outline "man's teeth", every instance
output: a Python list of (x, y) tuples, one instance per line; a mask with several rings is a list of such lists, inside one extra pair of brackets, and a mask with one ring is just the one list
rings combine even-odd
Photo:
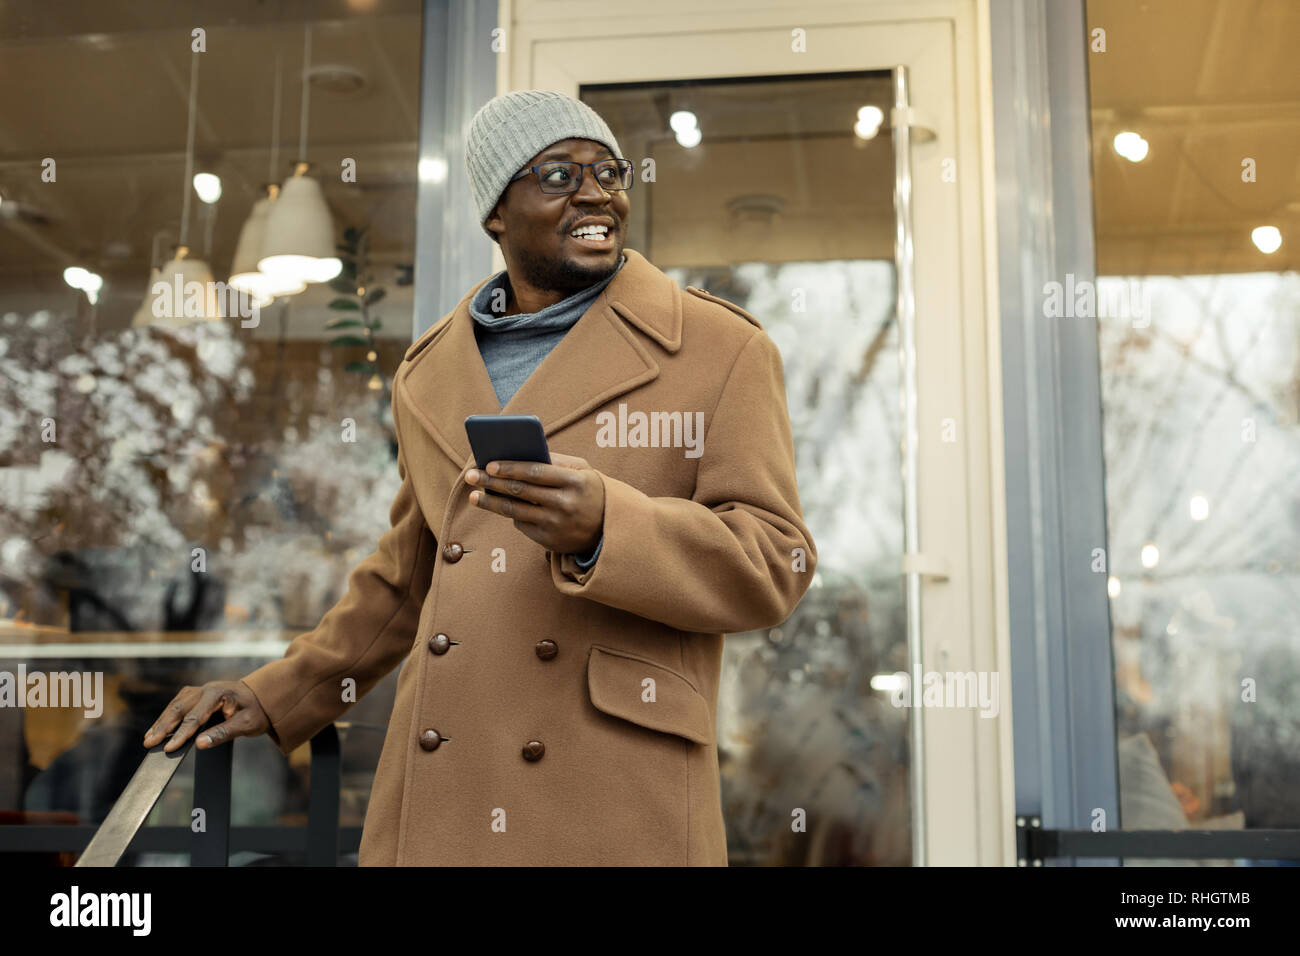
[(608, 226), (589, 226), (587, 227), (582, 227), (569, 234), (574, 237), (580, 237), (602, 239), (607, 236), (608, 230)]

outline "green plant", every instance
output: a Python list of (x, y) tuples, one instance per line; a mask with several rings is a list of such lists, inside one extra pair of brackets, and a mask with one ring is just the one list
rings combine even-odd
[(345, 348), (361, 347), (366, 349), (366, 360), (346, 362), (343, 370), (368, 376), (370, 390), (386, 390), (386, 381), (377, 364), (378, 355), (374, 340), (375, 332), (382, 327), (380, 317), (371, 315), (370, 309), (385, 297), (386, 289), (373, 285), (374, 275), (368, 270), (368, 230), (349, 227), (344, 230), (343, 241), (337, 246), (342, 264), (341, 273), (329, 283), (331, 289), (340, 294), (330, 302), (328, 308), (341, 314), (326, 323), (327, 330), (346, 330), (330, 342), (330, 346)]

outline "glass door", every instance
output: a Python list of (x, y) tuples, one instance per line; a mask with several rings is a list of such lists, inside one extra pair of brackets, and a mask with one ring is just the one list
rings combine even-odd
[[(733, 302), (755, 315), (781, 350), (804, 517), (818, 545), (818, 572), (799, 608), (778, 628), (727, 636), (717, 726), (729, 858), (733, 865), (892, 865), (1002, 861), (1005, 782), (998, 698), (990, 714), (912, 706), (924, 676), (937, 668), (973, 675), (997, 671), (990, 562), (972, 563), (968, 555), (992, 548), (985, 501), (990, 482), (971, 476), (981, 465), (989, 411), (984, 403), (983, 302), (958, 280), (964, 255), (979, 278), (978, 213), (962, 223), (973, 197), (944, 182), (941, 143), (956, 153), (953, 31), (938, 23), (841, 25), (818, 32), (817, 71), (791, 72), (788, 52), (775, 53), (770, 30), (746, 29), (733, 12), (727, 24), (697, 24), (664, 55), (664, 38), (638, 34), (636, 24), (517, 23), (507, 87), (567, 90), (600, 112), (637, 168), (627, 243), (676, 280)], [(936, 130), (918, 130), (903, 79), (911, 72), (918, 98), (934, 110)]]
[[(907, 666), (906, 610), (899, 568), (904, 545), (895, 262), (894, 158), (889, 132), (879, 128), (891, 105), (891, 74), (882, 71), (796, 77), (752, 77), (584, 87), (580, 96), (608, 121), (625, 154), (653, 167), (653, 188), (633, 189), (628, 243), (679, 282), (730, 300), (756, 315), (782, 351), (803, 511), (820, 553), (817, 577), (795, 614), (781, 627), (727, 637), (717, 719), (730, 859), (737, 864), (907, 864), (910, 860), (908, 710), (892, 706), (872, 683)], [(876, 121), (857, 136), (843, 122), (861, 110)], [(807, 811), (808, 839), (788, 825), (796, 807)], [(872, 489), (846, 509), (845, 488)]]

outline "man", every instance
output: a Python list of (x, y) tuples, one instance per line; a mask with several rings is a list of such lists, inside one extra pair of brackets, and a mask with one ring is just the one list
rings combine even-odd
[[(785, 621), (806, 590), (816, 566), (815, 545), (802, 521), (779, 352), (752, 315), (696, 289), (685, 291), (625, 243), (633, 172), (604, 121), (586, 105), (560, 93), (523, 90), (495, 98), (480, 110), (470, 126), (466, 158), (480, 221), (508, 263), (413, 344), (395, 374), (392, 405), (402, 483), (377, 550), (353, 571), (345, 597), (278, 659), (239, 681), (184, 688), (144, 740), (151, 747), (180, 725), (166, 749), (175, 749), (220, 708), (226, 721), (198, 739), (200, 748), (267, 731), (286, 755), (347, 710), (353, 700), (402, 663), (391, 721), (375, 776), (359, 854), (361, 865), (498, 864), (726, 865), (714, 720), (724, 633), (771, 627)], [(547, 434), (553, 465), (504, 461), (476, 470), (462, 423), (468, 415), (500, 412), (538, 415)]]

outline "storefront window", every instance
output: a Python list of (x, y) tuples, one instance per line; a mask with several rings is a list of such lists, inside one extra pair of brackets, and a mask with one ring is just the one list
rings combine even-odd
[[(328, 4), (331, 19), (297, 20), (270, 9), (240, 9), (238, 24), (222, 3), (76, 6), (77, 15), (46, 5), (29, 19), (6, 12), (0, 45), (7, 134), (0, 150), (0, 472), (0, 671), (79, 674), (95, 698), (88, 706), (0, 707), (0, 818), (5, 823), (101, 822), (143, 756), (142, 735), (182, 685), (242, 678), (314, 626), (346, 590), (347, 575), (382, 535), (399, 481), (389, 402), (392, 375), (411, 340), (420, 53), (420, 3)], [(234, 825), (301, 823), (307, 809), (306, 747), (287, 760), (262, 736), (235, 747)], [(315, 217), (290, 221), (277, 253), (313, 255), (323, 271), (271, 301), (222, 296), (233, 275), (271, 252), (272, 217), (260, 243), (240, 244), (257, 202), (274, 218), (277, 203), (303, 191)], [(395, 673), (351, 710), (343, 738), (342, 826), (360, 826), (392, 699)], [(149, 822), (188, 825), (192, 770), (182, 769)], [(176, 271), (203, 293), (166, 299), (156, 282)]]
[[(1122, 821), (1126, 829), (1300, 828), (1300, 644), (1296, 581), (1300, 568), (1300, 514), (1294, 489), (1300, 465), (1300, 282), (1295, 273), (1294, 159), (1300, 147), (1292, 106), (1297, 86), (1281, 31), (1265, 44), (1257, 22), (1246, 33), (1224, 34), (1207, 19), (1188, 20), (1180, 5), (1089, 0), (1089, 34), (1106, 46), (1090, 54), (1092, 129), (1107, 507)], [(1231, 3), (1209, 4), (1224, 23), (1237, 16)]]

